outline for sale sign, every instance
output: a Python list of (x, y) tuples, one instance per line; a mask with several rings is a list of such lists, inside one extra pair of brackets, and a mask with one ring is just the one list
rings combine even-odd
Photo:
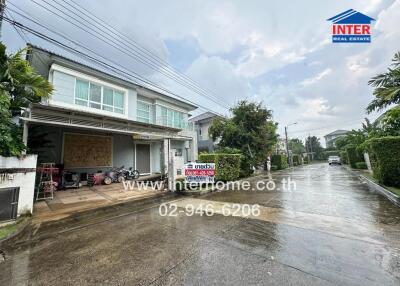
[(215, 164), (213, 163), (188, 163), (186, 164), (185, 165), (185, 182), (188, 183), (212, 183), (214, 182), (215, 174)]

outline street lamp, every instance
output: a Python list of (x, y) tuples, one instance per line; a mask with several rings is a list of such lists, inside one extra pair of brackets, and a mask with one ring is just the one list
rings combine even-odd
[(289, 153), (288, 138), (287, 131), (289, 126), (297, 124), (297, 122), (293, 122), (295, 123), (291, 123), (286, 126), (285, 127), (285, 132), (286, 144), (286, 148), (288, 159), (289, 162), (288, 162), (291, 167), (293, 166), (292, 160), (291, 159), (291, 155)]

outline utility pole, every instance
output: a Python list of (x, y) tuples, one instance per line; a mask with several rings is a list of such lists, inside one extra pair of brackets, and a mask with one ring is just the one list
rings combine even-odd
[(285, 126), (285, 132), (286, 148), (288, 158), (288, 162), (291, 167), (293, 166), (292, 158), (291, 154), (289, 154), (288, 136), (288, 132), (287, 131), (289, 126), (297, 124), (297, 122), (293, 122), (295, 123), (287, 124), (289, 125)]
[(285, 134), (286, 148), (288, 159), (288, 163), (290, 164), (289, 152), (288, 139), (287, 130), (287, 126), (285, 126)]
[(313, 161), (313, 150), (312, 143), (312, 139), (309, 133), (309, 141), (311, 153), (311, 161)]
[(2, 28), (3, 18), (5, 7), (5, 0), (0, 0), (0, 40), (1, 38), (2, 32)]

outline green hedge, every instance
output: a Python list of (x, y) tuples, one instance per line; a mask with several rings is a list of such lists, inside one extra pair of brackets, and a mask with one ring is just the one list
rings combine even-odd
[(348, 163), (352, 168), (356, 168), (356, 163), (364, 161), (364, 159), (361, 153), (357, 151), (356, 146), (354, 145), (347, 145), (345, 148), (347, 155)]
[(277, 166), (278, 170), (280, 170), (284, 169), (288, 167), (287, 156), (285, 155), (272, 155), (271, 158), (271, 164)]
[(390, 186), (400, 186), (400, 136), (390, 136), (386, 137), (376, 138), (366, 141), (366, 145), (369, 155), (374, 175), (380, 183)]
[(355, 163), (356, 169), (367, 169), (367, 164), (364, 162), (357, 162)]
[(216, 174), (215, 179), (222, 181), (230, 181), (238, 179), (240, 175), (241, 154), (233, 154), (215, 153), (211, 154), (203, 153), (199, 155), (199, 162), (204, 163), (215, 163), (216, 169)]
[(296, 166), (301, 164), (300, 161), (300, 156), (298, 154), (294, 154), (293, 156), (292, 154), (293, 165)]
[(307, 156), (303, 158), (303, 162), (304, 164), (308, 164), (309, 162), (308, 154)]
[(340, 151), (340, 155), (341, 161), (343, 164), (348, 164), (347, 152), (345, 151)]
[(275, 171), (279, 169), (278, 168), (276, 165), (271, 165), (271, 171)]

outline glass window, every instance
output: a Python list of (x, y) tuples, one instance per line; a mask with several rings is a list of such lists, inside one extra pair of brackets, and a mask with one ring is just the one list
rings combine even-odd
[(165, 126), (167, 125), (167, 108), (163, 107), (161, 107), (161, 124)]
[(88, 104), (88, 100), (89, 84), (88, 82), (79, 80), (76, 80), (75, 91), (75, 103), (79, 105), (87, 106)]
[(118, 91), (99, 85), (78, 79), (76, 79), (75, 92), (75, 104), (84, 106), (88, 106), (92, 108), (105, 110), (106, 111), (124, 114), (124, 104), (125, 96), (123, 92)]
[(146, 123), (150, 123), (150, 104), (149, 104), (143, 102), (139, 102), (138, 100), (137, 107), (137, 117), (138, 121), (144, 122)]
[(120, 92), (114, 91), (114, 111), (118, 113), (123, 113), (124, 103), (124, 97), (122, 93)]
[(104, 88), (103, 91), (103, 104), (106, 105), (113, 106), (113, 90), (108, 88)]

